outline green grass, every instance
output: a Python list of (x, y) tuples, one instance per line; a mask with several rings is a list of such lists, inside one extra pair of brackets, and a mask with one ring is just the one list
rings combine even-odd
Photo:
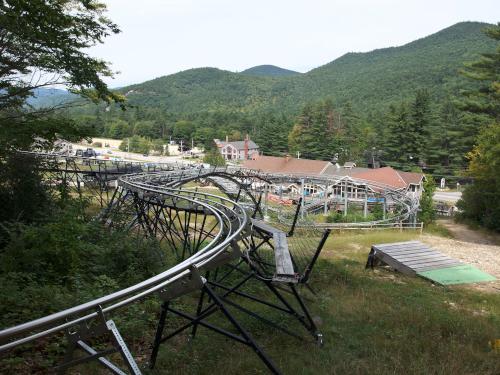
[(439, 221), (429, 224), (427, 224), (425, 229), (426, 233), (435, 235), (448, 238), (452, 238), (454, 237), (451, 231), (439, 223)]
[[(419, 237), (415, 232), (385, 232), (334, 235), (327, 242), (324, 254), (315, 268), (311, 284), (320, 294), (314, 298), (305, 290), (301, 291), (315, 302), (309, 302), (313, 316), (321, 322), (320, 327), (325, 339), (325, 346), (319, 347), (310, 340), (306, 331), (292, 319), (256, 306), (248, 305), (303, 334), (306, 340), (299, 341), (246, 316), (238, 315), (241, 321), (285, 374), (500, 374), (500, 355), (489, 350), (488, 341), (500, 337), (500, 296), (496, 294), (485, 294), (462, 287), (445, 288), (434, 286), (427, 281), (382, 270), (364, 270), (367, 254), (372, 243), (410, 240)], [(222, 372), (226, 374), (256, 374), (267, 373), (265, 368), (254, 353), (248, 348), (201, 328), (195, 340), (191, 341), (184, 335), (162, 345), (156, 369), (150, 374), (162, 374), (169, 370), (181, 374), (209, 374)], [(261, 296), (265, 293), (256, 289)]]
[[(364, 266), (371, 244), (419, 239), (418, 232), (376, 231), (366, 233), (332, 233), (313, 273), (310, 284), (319, 294), (314, 296), (302, 287), (301, 292), (308, 299), (307, 304), (324, 337), (324, 347), (317, 346), (307, 332), (296, 320), (253, 303), (239, 300), (244, 305), (302, 335), (305, 339), (300, 341), (247, 316), (232, 310), (242, 324), (263, 348), (284, 374), (437, 374), (441, 375), (472, 374), (500, 374), (500, 354), (491, 351), (487, 342), (500, 337), (500, 295), (482, 293), (462, 286), (443, 288), (422, 279), (410, 277), (381, 269), (365, 270)], [(145, 369), (155, 329), (155, 316), (150, 312), (159, 310), (156, 298), (135, 307), (126, 318), (123, 311), (112, 316), (145, 374), (268, 374), (267, 369), (250, 348), (200, 327), (196, 339), (190, 340), (187, 334), (177, 336), (161, 345), (156, 370)], [(195, 312), (197, 295), (195, 293), (172, 301), (172, 306), (188, 313)], [(94, 363), (75, 368), (69, 373), (107, 373)], [(249, 284), (246, 291), (272, 300), (271, 296), (258, 284)], [(181, 321), (169, 315), (167, 322), (167, 332), (180, 325)], [(210, 321), (228, 327), (227, 321), (215, 315)], [(61, 347), (56, 345), (57, 353), (52, 357), (57, 364), (62, 357)]]

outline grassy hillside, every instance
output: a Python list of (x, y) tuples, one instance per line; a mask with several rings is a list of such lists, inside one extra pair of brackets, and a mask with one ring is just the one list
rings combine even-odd
[(273, 77), (292, 76), (301, 74), (301, 73), (272, 65), (259, 65), (261, 66), (256, 66), (245, 70), (241, 72), (241, 74), (254, 76), (269, 77)]
[(295, 111), (308, 101), (329, 97), (339, 104), (350, 101), (354, 107), (363, 111), (385, 107), (390, 103), (411, 97), (417, 88), (427, 88), (434, 99), (457, 91), (459, 80), (457, 73), (466, 61), (473, 60), (480, 52), (493, 48), (495, 44), (480, 31), (488, 24), (473, 22), (463, 22), (452, 26), (432, 35), (399, 47), (386, 48), (364, 53), (349, 53), (325, 65), (304, 74), (288, 76), (259, 76), (234, 73), (213, 68), (203, 68), (193, 69), (127, 87), (123, 89), (132, 104), (160, 107), (176, 113), (229, 109), (247, 112), (275, 108), (288, 112)]

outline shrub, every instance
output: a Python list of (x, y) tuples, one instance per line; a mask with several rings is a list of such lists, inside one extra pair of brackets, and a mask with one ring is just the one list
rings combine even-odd
[(420, 210), (418, 214), (418, 220), (422, 222), (426, 225), (434, 222), (436, 217), (436, 213), (434, 205), (433, 196), (435, 189), (435, 185), (434, 180), (432, 176), (428, 175), (425, 180), (423, 187), (424, 190), (420, 199)]
[(10, 240), (0, 254), (0, 326), (5, 327), (84, 302), (139, 282), (160, 272), (163, 264), (159, 244), (153, 239), (149, 240), (117, 230), (110, 231), (99, 222), (87, 220), (78, 205), (68, 204), (65, 210), (49, 217), (43, 225), (13, 225), (9, 227)]

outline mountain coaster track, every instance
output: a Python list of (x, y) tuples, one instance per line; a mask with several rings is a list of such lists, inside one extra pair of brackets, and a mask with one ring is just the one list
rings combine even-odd
[[(68, 344), (64, 361), (54, 369), (63, 374), (68, 368), (89, 361), (96, 361), (117, 375), (126, 373), (105, 357), (117, 351), (131, 374), (141, 374), (140, 370), (114, 322), (107, 317), (121, 308), (153, 296), (159, 297), (162, 302), (160, 314), (149, 363), (150, 368), (154, 367), (160, 346), (165, 341), (189, 328), (193, 337), (201, 326), (251, 347), (272, 373), (281, 373), (277, 367), (233, 314), (235, 309), (292, 336), (301, 337), (298, 333), (280, 325), (243, 306), (234, 297), (251, 301), (279, 311), (295, 319), (321, 344), (323, 339), (297, 289), (298, 284), (306, 284), (313, 267), (331, 230), (320, 231), (299, 221), (300, 203), (292, 218), (272, 224), (263, 221), (261, 186), (284, 181), (296, 181), (297, 177), (264, 174), (239, 168), (187, 168), (175, 164), (150, 165), (101, 161), (47, 154), (26, 154), (27, 157), (37, 157), (40, 161), (40, 167), (54, 183), (62, 183), (80, 192), (83, 186), (94, 188), (104, 209), (98, 218), (111, 228), (119, 227), (155, 238), (166, 246), (176, 260), (175, 264), (163, 272), (137, 284), (96, 299), (17, 326), (0, 331), (0, 353), (64, 331)], [(173, 307), (176, 298), (195, 292), (200, 293), (195, 314), (185, 312)], [(272, 302), (242, 291), (243, 286), (252, 281), (262, 283), (276, 300)], [(188, 322), (168, 335), (164, 335), (167, 312), (182, 318)], [(111, 348), (99, 351), (90, 346), (89, 341), (104, 334), (110, 338)], [(232, 329), (222, 328), (207, 320), (219, 311)], [(209, 183), (218, 187), (218, 194), (208, 193), (192, 186)], [(406, 205), (406, 218), (415, 208), (391, 189), (390, 193)], [(333, 184), (322, 177), (310, 177), (312, 181)], [(82, 351), (86, 356), (74, 359), (76, 350)]]

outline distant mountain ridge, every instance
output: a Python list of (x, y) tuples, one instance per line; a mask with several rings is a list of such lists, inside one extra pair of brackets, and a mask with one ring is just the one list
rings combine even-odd
[(29, 97), (27, 101), (28, 104), (36, 108), (49, 107), (67, 102), (68, 101), (77, 98), (77, 96), (71, 93), (66, 90), (53, 88), (38, 88), (33, 91), (33, 96)]
[(458, 72), (466, 62), (475, 60), (481, 52), (490, 51), (497, 45), (481, 31), (490, 24), (475, 22), (462, 22), (399, 47), (390, 47), (362, 53), (348, 53), (331, 62), (305, 73), (288, 74), (286, 69), (268, 65), (254, 67), (240, 73), (236, 73), (215, 68), (195, 68), (126, 87), (117, 91), (125, 93), (130, 104), (159, 108), (174, 113), (190, 113), (225, 110), (251, 113), (277, 109), (285, 113), (298, 112), (305, 103), (326, 98), (332, 99), (336, 105), (350, 104), (359, 113), (384, 110), (388, 105), (413, 97), (417, 89), (428, 89), (433, 101), (458, 92), (463, 81)]
[(298, 75), (302, 74), (302, 73), (272, 65), (258, 65), (260, 66), (255, 66), (247, 69), (241, 72), (241, 74), (256, 76), (267, 77), (274, 77), (291, 76)]

